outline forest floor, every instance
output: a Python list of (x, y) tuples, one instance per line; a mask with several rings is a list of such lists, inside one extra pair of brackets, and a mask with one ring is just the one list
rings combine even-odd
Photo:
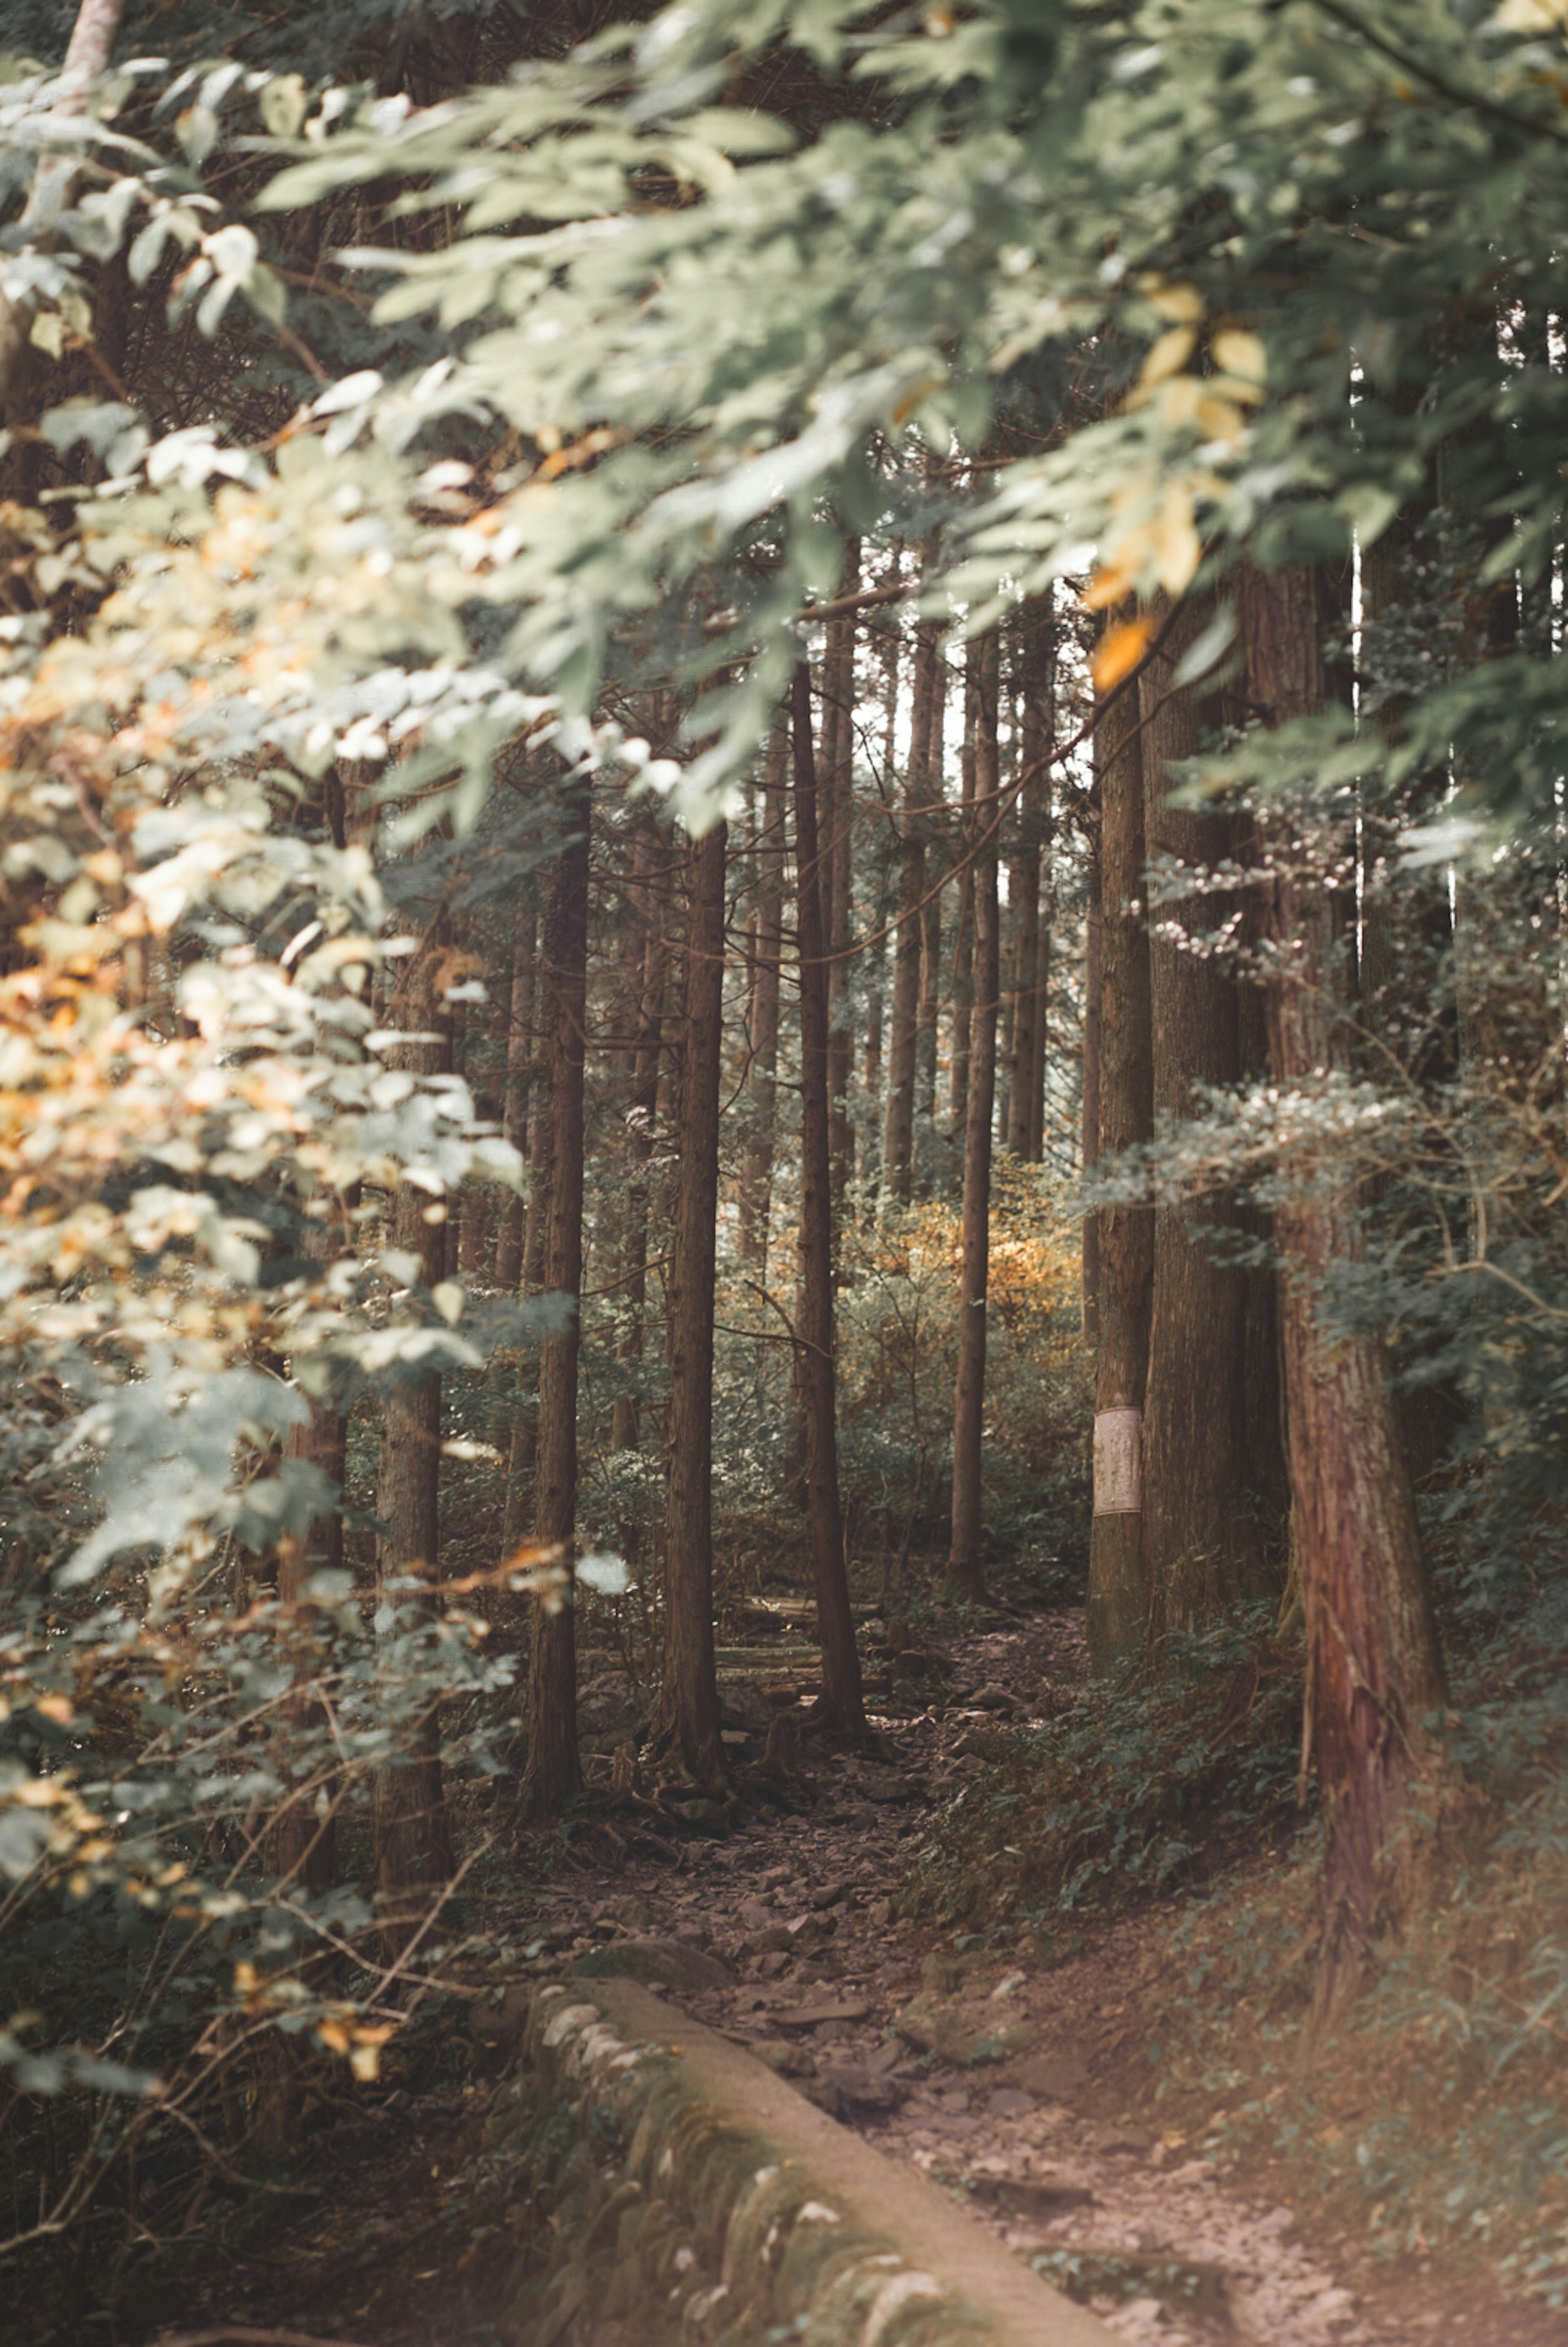
[[(1027, 1720), (1050, 1687), (1082, 1671), (1082, 1614), (1000, 1617), (946, 1647), (942, 1699), (879, 1718), (871, 1753), (843, 1754), (802, 1739), (792, 1778), (799, 1810), (718, 1835), (613, 1854), (602, 1835), (558, 1852), (543, 1883), (536, 1844), (486, 1897), (484, 1922), (518, 1949), (518, 1962), (474, 1976), (491, 1989), (456, 2023), (452, 2007), (393, 2054), (380, 2086), (318, 2110), (305, 2154), (327, 2179), (319, 2192), (277, 2201), (277, 2223), (214, 2273), (192, 2256), (186, 2287), (162, 2280), (127, 2307), (119, 2339), (232, 2337), (224, 2321), (384, 2347), (487, 2347), (499, 2338), (523, 2211), (485, 2198), (469, 2165), (530, 1985), (618, 1941), (628, 1966), (673, 2004), (742, 2044), (895, 2159), (911, 2161), (967, 2202), (977, 2221), (1099, 2311), (1115, 2334), (1178, 2347), (1542, 2347), (1568, 2342), (1568, 2316), (1502, 2297), (1477, 2262), (1373, 2257), (1362, 2213), (1314, 2197), (1302, 2170), (1253, 2155), (1227, 2173), (1198, 2150), (1209, 2106), (1166, 2091), (1148, 2047), (1169, 1985), (1170, 1909), (1157, 1905), (1084, 1928), (1078, 1952), (1048, 1966), (954, 1947), (955, 1933), (891, 1911), (932, 1800), (984, 1766), (977, 1748), (1001, 1719)], [(616, 1689), (591, 1685), (585, 1711), (616, 1716)], [(755, 1689), (742, 1687), (734, 1717), (756, 1713)]]

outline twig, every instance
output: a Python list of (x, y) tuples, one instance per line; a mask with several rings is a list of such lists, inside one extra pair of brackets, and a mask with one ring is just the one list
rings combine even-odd
[(221, 2342), (241, 2342), (241, 2347), (356, 2347), (356, 2342), (298, 2331), (222, 2323), (199, 2332), (159, 2333), (154, 2347), (221, 2347)]

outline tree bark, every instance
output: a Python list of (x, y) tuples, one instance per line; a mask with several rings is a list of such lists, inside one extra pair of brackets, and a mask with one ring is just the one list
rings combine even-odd
[(882, 1150), (882, 1181), (894, 1198), (907, 1204), (912, 1194), (913, 1139), (917, 1045), (921, 994), (922, 924), (920, 907), (928, 877), (924, 820), (940, 689), (941, 648), (936, 620), (922, 620), (916, 629), (909, 759), (899, 839), (898, 927), (896, 930)]
[[(1142, 1422), (1148, 1363), (1153, 1255), (1152, 1215), (1146, 1208), (1117, 1205), (1098, 1214), (1098, 1327), (1088, 1620), (1089, 1657), (1096, 1676), (1115, 1674), (1144, 1650), (1146, 1624), (1146, 1593), (1142, 1547)], [(1101, 1004), (1099, 1086), (1099, 1148), (1102, 1158), (1151, 1139), (1153, 1130), (1148, 940), (1142, 901), (1145, 858), (1142, 767), (1135, 697), (1125, 692), (1104, 712), (1094, 736), (1101, 806)]]
[[(534, 1016), (537, 914), (531, 887), (518, 900), (514, 913), (513, 971), (507, 1030), (505, 1077), (502, 1121), (504, 1136), (525, 1158), (528, 1151), (528, 1105), (535, 1061)], [(500, 1221), (494, 1271), (495, 1283), (504, 1293), (517, 1290), (522, 1277), (526, 1209), (521, 1195), (508, 1202)]]
[(725, 930), (726, 827), (721, 822), (695, 844), (690, 855), (679, 1130), (679, 1172), (672, 1274), (669, 1451), (666, 1552), (665, 1628), (660, 1746), (677, 1750), (696, 1781), (715, 1789), (727, 1781), (718, 1702), (712, 1612), (712, 1454), (714, 1327)]
[[(1319, 1983), (1320, 2015), (1359, 1983), (1372, 1936), (1398, 1916), (1410, 1891), (1418, 1859), (1410, 1793), (1439, 1764), (1426, 1721), (1444, 1695), (1408, 1467), (1400, 1446), (1383, 1348), (1375, 1338), (1329, 1331), (1318, 1318), (1321, 1283), (1331, 1266), (1356, 1260), (1362, 1244), (1354, 1198), (1328, 1149), (1304, 1143), (1285, 1163), (1294, 1194), (1277, 1209), (1282, 1339), (1295, 1532), (1308, 1645), (1308, 1702), (1326, 1825), (1326, 1923)], [(1274, 963), (1267, 997), (1272, 1076), (1283, 1092), (1310, 1091), (1342, 1055), (1346, 957), (1336, 948), (1332, 904), (1310, 850), (1302, 851), (1300, 811), (1270, 805), (1259, 826), (1273, 865), (1268, 907)], [(1316, 711), (1325, 699), (1317, 576), (1306, 569), (1246, 574), (1242, 610), (1249, 702), (1271, 726)]]
[[(934, 1138), (938, 1090), (939, 1029), (942, 995), (942, 893), (947, 851), (940, 834), (934, 834), (925, 853), (925, 899), (921, 911), (921, 969), (916, 1044), (916, 1070), (913, 1109), (917, 1131), (922, 1124)], [(934, 622), (930, 622), (933, 631), (931, 656), (933, 669), (931, 728), (923, 774), (920, 780), (921, 806), (936, 811), (942, 802), (945, 720), (949, 671)], [(915, 780), (911, 764), (911, 788)]]
[[(549, 1111), (537, 1121), (551, 1126), (554, 1143), (544, 1228), (543, 1281), (547, 1294), (571, 1299), (570, 1322), (541, 1345), (535, 1529), (540, 1542), (565, 1549), (567, 1568), (575, 1532), (577, 1473), (577, 1410), (583, 1248), (585, 1022), (590, 805), (586, 789), (574, 789), (565, 805), (565, 822), (575, 835), (561, 853), (553, 876), (542, 959)], [(555, 1816), (582, 1786), (576, 1725), (575, 1612), (570, 1582), (556, 1611), (535, 1609), (530, 1657), (528, 1754), (522, 1791), (522, 1813), (531, 1820)]]
[(962, 857), (952, 969), (949, 1114), (950, 1132), (955, 1143), (965, 1140), (970, 1076), (971, 1025), (974, 999), (975, 912), (973, 867), (971, 855), (977, 834), (975, 807), (978, 738), (982, 723), (979, 665), (974, 656), (966, 659), (963, 703), (963, 728), (960, 756), (961, 785), (960, 838)]
[[(1085, 917), (1084, 994), (1082, 1053), (1081, 1164), (1085, 1184), (1091, 1178), (1100, 1154), (1100, 1106), (1102, 1000), (1102, 928), (1099, 844), (1095, 840), (1087, 860), (1087, 901)], [(1083, 1216), (1081, 1331), (1090, 1348), (1097, 1348), (1100, 1261), (1100, 1214), (1096, 1212)]]
[[(667, 893), (665, 885), (667, 862), (651, 828), (638, 846), (638, 869), (646, 874), (642, 892), (642, 960), (626, 1112), (626, 1193), (621, 1225), (619, 1360), (640, 1361), (644, 1353), (648, 1233), (651, 1200), (649, 1167), (656, 1145), (659, 1076), (664, 1050), (665, 1003), (668, 979)], [(611, 1448), (619, 1451), (639, 1448), (641, 1430), (636, 1395), (624, 1391), (616, 1396), (612, 1407)]]
[[(418, 1368), (399, 1376), (383, 1398), (376, 1510), (385, 1528), (377, 1543), (378, 1608), (405, 1614), (413, 1593), (395, 1584), (439, 1578), (439, 1508), (442, 1382), (439, 1371)], [(376, 1772), (374, 1786), (375, 1868), (378, 1890), (394, 1944), (430, 1892), (452, 1872), (453, 1856), (443, 1788), (436, 1706), (413, 1722), (404, 1757)], [(393, 999), (392, 1023), (443, 1038), (435, 1044), (410, 1043), (391, 1055), (394, 1064), (429, 1074), (451, 1071), (451, 1013), (437, 999), (434, 980), (450, 939), (444, 916), (434, 923)], [(447, 1227), (446, 1204), (404, 1181), (394, 1193), (390, 1218), (392, 1244), (418, 1259), (418, 1286), (426, 1296), (446, 1276)]]
[[(837, 613), (828, 623), (823, 674), (823, 762), (828, 771), (828, 835), (822, 842), (828, 969), (829, 1063), (830, 1160), (836, 1228), (841, 1224), (848, 1187), (855, 1172), (854, 1132), (850, 1101), (853, 1040), (850, 965), (846, 954), (850, 941), (854, 849), (854, 736), (856, 611)], [(852, 538), (847, 544), (840, 592), (847, 598), (858, 590), (860, 562), (860, 539)]]
[(758, 1279), (766, 1285), (777, 1112), (777, 1078), (783, 928), (785, 785), (789, 744), (785, 721), (781, 714), (769, 738), (764, 774), (760, 834), (756, 846), (759, 876), (755, 924), (756, 962), (751, 995), (750, 1062), (746, 1083), (750, 1120), (739, 1184), (739, 1253), (742, 1261), (756, 1266)]
[[(1248, 1456), (1247, 1272), (1215, 1254), (1214, 1237), (1237, 1221), (1226, 1199), (1160, 1204), (1154, 1210), (1154, 1261), (1148, 1370), (1143, 1431), (1144, 1535), (1151, 1634), (1201, 1627), (1239, 1599), (1264, 1594), (1271, 1584), (1257, 1494), (1278, 1484), (1268, 1460)], [(1234, 903), (1199, 893), (1154, 904), (1149, 921), (1153, 1110), (1156, 1130), (1197, 1113), (1199, 1086), (1232, 1087), (1241, 1075), (1238, 982), (1227, 959), (1188, 948), (1187, 932), (1216, 930)], [(1171, 686), (1175, 670), (1209, 616), (1201, 602), (1184, 606), (1142, 682), (1145, 854), (1151, 867), (1163, 859), (1194, 870), (1217, 867), (1234, 856), (1235, 818), (1200, 814), (1173, 805), (1169, 766), (1196, 754), (1204, 727), (1219, 722), (1217, 702)]]
[(795, 671), (791, 709), (794, 760), (801, 1041), (801, 1276), (796, 1354), (807, 1425), (806, 1483), (814, 1555), (822, 1668), (821, 1717), (832, 1728), (861, 1736), (865, 1727), (861, 1679), (849, 1592), (837, 1456), (830, 1166), (829, 1128), (827, 992), (822, 951), (816, 784), (809, 673), (803, 662)]
[[(994, 834), (974, 856), (972, 866), (974, 955), (962, 1201), (959, 1338), (954, 1413), (952, 1524), (948, 1579), (975, 1598), (983, 1594), (983, 1463), (986, 1355), (990, 1200), (1000, 978), (997, 847)], [(969, 659), (975, 673), (974, 816), (977, 835), (994, 825), (1000, 790), (998, 732), (999, 641), (994, 629), (970, 644)]]
[(1050, 824), (1050, 776), (1046, 766), (1055, 654), (1048, 610), (1028, 614), (1022, 641), (1020, 753), (1026, 776), (1020, 795), (1017, 849), (1010, 866), (1009, 897), (1015, 927), (1013, 1041), (1006, 1144), (1012, 1155), (1038, 1163), (1042, 1156), (1046, 997), (1049, 970), (1050, 933), (1041, 912), (1042, 876)]

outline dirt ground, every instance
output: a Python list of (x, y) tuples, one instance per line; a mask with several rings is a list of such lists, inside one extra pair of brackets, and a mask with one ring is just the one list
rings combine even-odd
[[(518, 1853), (534, 1882), (517, 1893), (515, 1936), (534, 1951), (508, 1985), (501, 1979), (443, 2026), (440, 2059), (341, 2106), (330, 2192), (284, 2205), (278, 2231), (226, 2273), (145, 2311), (193, 2338), (223, 2318), (382, 2347), (447, 2347), (497, 2338), (522, 2210), (475, 2195), (467, 2163), (519, 2007), (514, 1980), (547, 1978), (606, 1949), (677, 2006), (743, 2044), (890, 2156), (931, 2172), (1013, 2250), (1093, 2305), (1122, 2339), (1184, 2347), (1563, 2347), (1568, 2318), (1499, 2297), (1472, 2269), (1376, 2260), (1355, 2228), (1296, 2202), (1289, 2170), (1276, 2161), (1223, 2176), (1184, 2138), (1190, 2118), (1155, 2098), (1141, 2004), (1157, 1980), (1168, 1922), (1155, 1910), (1101, 1927), (1073, 1959), (1046, 1967), (955, 1952), (952, 1934), (896, 1919), (890, 1908), (932, 1797), (983, 1765), (975, 1748), (1001, 1720), (1025, 1722), (1082, 1668), (1082, 1616), (1060, 1614), (1003, 1621), (947, 1651), (939, 1700), (878, 1714), (873, 1754), (824, 1753), (805, 1738), (789, 1764), (799, 1811), (718, 1834), (612, 1852), (602, 1838), (561, 1853), (541, 1893), (537, 1848)], [(757, 1751), (769, 1715), (753, 1686), (729, 1693), (737, 1754)], [(616, 1738), (616, 1689), (590, 1686), (584, 1713)]]

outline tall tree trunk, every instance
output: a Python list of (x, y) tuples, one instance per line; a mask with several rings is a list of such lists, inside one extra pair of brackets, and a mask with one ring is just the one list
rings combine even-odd
[[(656, 1147), (659, 1076), (664, 1048), (665, 1005), (669, 961), (667, 857), (651, 828), (638, 847), (638, 867), (645, 875), (641, 897), (641, 969), (626, 1111), (626, 1187), (621, 1224), (618, 1359), (640, 1362), (644, 1348), (650, 1193), (650, 1163)], [(611, 1447), (617, 1450), (636, 1450), (640, 1443), (639, 1412), (634, 1393), (617, 1393), (612, 1407)]]
[(1008, 1101), (1007, 1145), (1011, 1154), (1029, 1162), (1040, 1162), (1043, 1147), (1043, 1095), (1045, 1052), (1045, 1012), (1050, 938), (1041, 915), (1042, 872), (1050, 819), (1050, 776), (1046, 766), (1055, 654), (1049, 610), (1027, 613), (1021, 643), (1020, 752), (1025, 776), (1020, 797), (1017, 851), (1010, 866), (1009, 899), (1015, 925), (1013, 1044)]
[[(526, 885), (514, 908), (513, 968), (507, 1025), (505, 1074), (502, 1117), (504, 1135), (525, 1158), (528, 1151), (528, 1102), (535, 1059), (534, 1005), (537, 916), (532, 887)], [(499, 1219), (494, 1271), (495, 1285), (504, 1293), (515, 1292), (522, 1279), (525, 1210), (523, 1197), (509, 1200)]]
[[(569, 1323), (541, 1344), (535, 1530), (540, 1542), (564, 1547), (569, 1571), (575, 1521), (577, 1471), (577, 1410), (583, 1244), (586, 976), (590, 842), (588, 793), (579, 788), (565, 801), (565, 822), (576, 834), (562, 852), (553, 877), (542, 957), (548, 1100), (547, 1122), (555, 1133), (545, 1233), (544, 1284), (549, 1295), (571, 1299)], [(575, 1611), (571, 1584), (556, 1611), (535, 1610), (529, 1675), (529, 1741), (522, 1799), (523, 1815), (535, 1819), (555, 1816), (582, 1783), (576, 1727)]]
[[(1322, 1282), (1330, 1267), (1357, 1260), (1362, 1245), (1355, 1200), (1329, 1148), (1308, 1141), (1289, 1154), (1284, 1168), (1294, 1194), (1277, 1208), (1282, 1339), (1295, 1536), (1306, 1626), (1309, 1715), (1326, 1823), (1327, 1910), (1319, 2010), (1330, 2009), (1359, 1979), (1372, 1935), (1399, 1914), (1417, 1861), (1410, 1800), (1413, 1785), (1439, 1765), (1425, 1721), (1443, 1698), (1442, 1676), (1408, 1469), (1400, 1440), (1383, 1348), (1377, 1339), (1327, 1329), (1318, 1318)], [(1283, 1092), (1310, 1092), (1343, 1055), (1343, 957), (1336, 951), (1331, 897), (1301, 846), (1300, 810), (1271, 809), (1260, 820), (1265, 851), (1273, 855), (1268, 908), (1275, 964), (1267, 999), (1272, 1075)], [(1251, 570), (1244, 578), (1243, 617), (1249, 702), (1271, 726), (1316, 711), (1325, 699), (1318, 579), (1311, 570), (1286, 569), (1268, 576)]]
[[(915, 1125), (933, 1133), (937, 1109), (940, 1013), (942, 989), (942, 892), (947, 850), (939, 831), (935, 831), (925, 854), (925, 899), (921, 911), (921, 970), (916, 1045), (916, 1069), (913, 1103)], [(939, 638), (933, 637), (931, 728), (923, 774), (920, 778), (921, 804), (930, 811), (940, 808), (943, 796), (944, 742), (949, 667)], [(911, 789), (916, 781), (911, 763)]]
[[(1214, 1236), (1236, 1225), (1235, 1212), (1222, 1197), (1194, 1204), (1161, 1204), (1154, 1209), (1154, 1266), (1147, 1383), (1143, 1430), (1144, 1536), (1151, 1633), (1201, 1626), (1242, 1597), (1262, 1595), (1271, 1585), (1257, 1492), (1278, 1482), (1267, 1460), (1248, 1457), (1247, 1271), (1216, 1256)], [(1187, 948), (1185, 932), (1216, 930), (1234, 905), (1200, 892), (1154, 905), (1149, 922), (1153, 1102), (1156, 1126), (1192, 1117), (1200, 1085), (1233, 1086), (1241, 1075), (1238, 983), (1226, 958)], [(1164, 860), (1195, 871), (1220, 866), (1236, 846), (1234, 818), (1198, 814), (1173, 805), (1169, 766), (1196, 754), (1204, 725), (1218, 723), (1218, 704), (1171, 685), (1176, 668), (1209, 615), (1201, 601), (1181, 610), (1142, 682), (1145, 854), (1151, 867)]]
[(940, 689), (941, 645), (936, 620), (922, 620), (916, 629), (909, 758), (899, 840), (898, 905), (882, 1150), (882, 1181), (894, 1198), (907, 1204), (912, 1194), (913, 1143), (918, 1029), (921, 1013), (923, 928), (921, 904), (928, 882), (924, 822)]
[[(950, 1132), (955, 1143), (965, 1140), (970, 1075), (971, 1020), (974, 999), (975, 909), (972, 852), (978, 830), (975, 809), (978, 739), (982, 723), (979, 664), (974, 657), (967, 657), (965, 669), (962, 735), (960, 756), (961, 784), (960, 842), (962, 860), (953, 956), (949, 1109)], [(993, 818), (982, 815), (982, 825)]]
[[(438, 1576), (442, 1382), (438, 1370), (414, 1369), (392, 1383), (383, 1399), (376, 1509), (384, 1528), (377, 1542), (378, 1610), (406, 1614), (413, 1593), (397, 1583), (437, 1581)], [(432, 1891), (451, 1875), (453, 1858), (442, 1778), (437, 1711), (433, 1706), (412, 1723), (404, 1758), (377, 1771), (373, 1787), (376, 1885), (394, 1944)], [(443, 915), (434, 921), (393, 999), (391, 1023), (442, 1038), (434, 1044), (410, 1043), (392, 1055), (393, 1063), (428, 1075), (451, 1071), (451, 1010), (436, 996), (437, 973), (451, 939)], [(390, 1217), (392, 1244), (419, 1261), (419, 1286), (426, 1296), (446, 1276), (448, 1225), (446, 1204), (404, 1181), (393, 1194)]]
[[(854, 851), (855, 646), (858, 614), (851, 610), (838, 613), (828, 623), (823, 674), (823, 764), (829, 770), (829, 836), (822, 841), (828, 954), (829, 1069), (831, 1173), (836, 1228), (841, 1222), (848, 1186), (855, 1172), (854, 1133), (850, 1102), (853, 1041), (850, 967), (847, 955), (850, 940)], [(858, 591), (860, 566), (860, 540), (852, 538), (847, 543), (840, 592), (847, 598)]]
[[(1098, 1214), (1099, 1297), (1088, 1622), (1090, 1659), (1096, 1675), (1115, 1674), (1143, 1650), (1146, 1626), (1146, 1595), (1142, 1545), (1142, 1422), (1148, 1363), (1153, 1255), (1152, 1214), (1145, 1207), (1114, 1206)], [(1099, 1086), (1099, 1147), (1102, 1159), (1153, 1137), (1148, 937), (1142, 906), (1145, 858), (1143, 780), (1135, 699), (1125, 692), (1108, 704), (1095, 729), (1095, 750), (1101, 804), (1101, 1002)]]
[[(310, 1522), (303, 1536), (287, 1535), (279, 1543), (278, 1595), (282, 1606), (300, 1608), (296, 1635), (302, 1651), (307, 1645), (312, 1610), (305, 1593), (317, 1573), (342, 1571), (344, 1557), (342, 1497), (346, 1475), (346, 1419), (330, 1395), (308, 1395), (309, 1418), (290, 1430), (284, 1443), (285, 1456), (321, 1473), (334, 1489), (334, 1497)], [(275, 1872), (310, 1893), (329, 1891), (335, 1879), (335, 1819), (331, 1809), (318, 1817), (314, 1801), (297, 1795), (280, 1813), (274, 1828), (272, 1862)], [(305, 1226), (302, 1244), (309, 1261), (328, 1265), (341, 1250), (341, 1233), (335, 1217), (310, 1220)], [(297, 1729), (325, 1725), (321, 1706), (301, 1693), (290, 1696), (289, 1719)]]
[[(1100, 1154), (1101, 1035), (1103, 990), (1100, 851), (1096, 838), (1088, 857), (1084, 967), (1084, 999), (1082, 1051), (1081, 1163), (1085, 1184), (1091, 1179)], [(1092, 1349), (1097, 1348), (1100, 1262), (1100, 1214), (1087, 1213), (1082, 1224), (1082, 1334)]]
[(672, 1275), (669, 1449), (666, 1552), (664, 1665), (660, 1741), (665, 1749), (677, 1748), (696, 1780), (708, 1787), (722, 1786), (726, 1777), (718, 1702), (712, 1613), (712, 1456), (714, 1324), (725, 930), (726, 827), (721, 822), (697, 842), (690, 855), (678, 1148), (679, 1170)]
[[(952, 1528), (948, 1578), (975, 1598), (983, 1593), (983, 1462), (986, 1355), (990, 1200), (1000, 976), (997, 845), (993, 834), (976, 853), (972, 866), (974, 963), (963, 1178), (959, 1337), (954, 1415)], [(970, 644), (969, 660), (975, 672), (975, 831), (983, 836), (995, 823), (1000, 790), (998, 734), (999, 640), (993, 629)]]
[(785, 785), (789, 745), (786, 721), (781, 713), (769, 738), (765, 764), (760, 832), (757, 845), (758, 896), (755, 925), (756, 961), (751, 997), (750, 1062), (747, 1081), (749, 1124), (739, 1184), (739, 1254), (742, 1261), (756, 1266), (759, 1280), (766, 1284), (776, 1123), (777, 1078), (783, 928)]
[(795, 671), (791, 709), (794, 759), (801, 1051), (801, 1288), (799, 1310), (797, 1358), (807, 1421), (806, 1484), (814, 1554), (822, 1669), (822, 1717), (827, 1726), (860, 1736), (865, 1728), (860, 1668), (854, 1639), (838, 1474), (830, 1172), (829, 1122), (827, 987), (822, 954), (816, 784), (809, 672), (803, 662)]

